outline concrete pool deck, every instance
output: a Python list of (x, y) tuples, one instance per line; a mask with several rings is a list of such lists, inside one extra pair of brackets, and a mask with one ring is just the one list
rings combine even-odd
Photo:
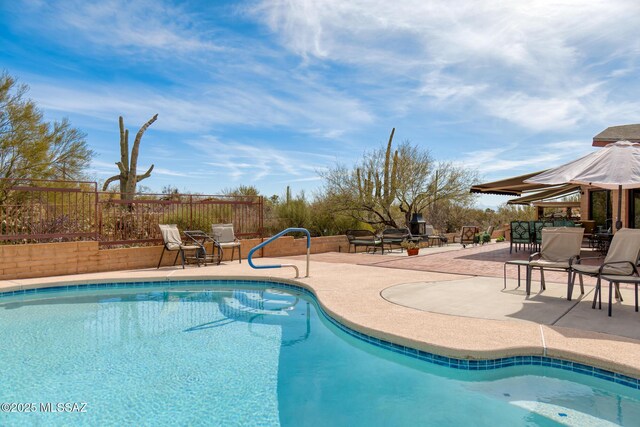
[[(502, 278), (412, 270), (371, 265), (358, 265), (351, 262), (325, 262), (314, 260), (335, 256), (344, 259), (345, 253), (312, 255), (310, 278), (293, 279), (293, 269), (252, 270), (247, 263), (227, 262), (219, 266), (133, 270), (31, 279), (0, 281), (0, 292), (83, 283), (101, 283), (129, 281), (167, 281), (215, 279), (236, 279), (273, 280), (294, 283), (311, 290), (327, 313), (347, 326), (372, 336), (440, 355), (458, 358), (489, 359), (520, 355), (537, 355), (566, 359), (640, 378), (640, 335), (636, 331), (640, 315), (632, 310), (633, 294), (623, 289), (624, 304), (617, 303), (610, 319), (605, 310), (590, 309), (592, 287), (586, 286), (586, 298), (580, 302), (568, 302), (564, 299), (565, 283), (548, 283), (546, 292), (538, 294), (539, 285), (534, 284), (531, 298), (527, 299), (517, 292), (502, 292)], [(296, 264), (304, 276), (305, 260), (296, 257), (278, 259), (272, 258), (256, 259), (257, 265), (288, 263)], [(401, 295), (400, 301), (390, 302), (389, 294)], [(402, 287), (414, 287), (413, 292), (402, 292)], [(513, 290), (515, 283), (510, 279), (508, 289)], [(358, 258), (372, 255), (354, 254)], [(474, 307), (476, 312), (470, 312), (468, 307)]]

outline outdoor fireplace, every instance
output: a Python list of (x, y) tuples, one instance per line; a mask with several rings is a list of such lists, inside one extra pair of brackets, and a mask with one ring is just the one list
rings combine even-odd
[(421, 213), (413, 213), (411, 219), (409, 223), (409, 228), (412, 235), (417, 236), (421, 236), (426, 235), (426, 222), (423, 218)]

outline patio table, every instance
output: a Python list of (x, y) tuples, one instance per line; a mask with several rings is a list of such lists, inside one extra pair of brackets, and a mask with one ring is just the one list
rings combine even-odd
[(527, 267), (529, 266), (529, 261), (527, 260), (507, 260), (509, 261), (505, 261), (503, 268), (503, 280), (504, 284), (503, 289), (506, 289), (506, 269), (507, 265), (516, 265), (518, 268), (518, 285), (516, 289), (520, 287), (521, 283), (521, 274), (520, 270), (522, 266)]
[(601, 279), (609, 281), (609, 291), (608, 312), (608, 316), (611, 317), (612, 313), (612, 284), (617, 283), (617, 284), (622, 283), (632, 284), (635, 285), (635, 311), (638, 312), (638, 286), (640, 283), (640, 277), (634, 276), (610, 276), (604, 275)]
[[(197, 262), (198, 267), (202, 261), (206, 265), (207, 262), (215, 263), (219, 265), (223, 256), (223, 251), (220, 245), (213, 237), (213, 236), (200, 230), (190, 230), (184, 231), (184, 235), (193, 241), (199, 247), (196, 251), (193, 257), (189, 257)], [(208, 254), (204, 245), (210, 241), (212, 244), (212, 253)], [(217, 250), (217, 256), (216, 253), (216, 248)]]
[(595, 249), (597, 249), (602, 255), (606, 255), (608, 251), (613, 235), (612, 233), (608, 233), (598, 233), (594, 234), (592, 238), (594, 243)]

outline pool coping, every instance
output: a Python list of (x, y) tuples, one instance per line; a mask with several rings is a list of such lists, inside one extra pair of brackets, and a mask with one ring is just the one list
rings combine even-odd
[[(214, 280), (259, 281), (289, 285), (310, 292), (332, 323), (354, 336), (383, 347), (438, 364), (460, 369), (464, 366), (491, 369), (518, 364), (548, 365), (588, 374), (635, 388), (639, 388), (640, 362), (636, 356), (640, 350), (640, 342), (606, 334), (528, 323), (466, 318), (419, 311), (410, 308), (394, 306), (379, 295), (380, 290), (420, 275), (424, 281), (425, 272), (403, 271), (375, 286), (362, 286), (346, 291), (342, 282), (327, 287), (328, 280), (317, 275), (309, 278), (293, 279), (286, 277), (291, 271), (279, 272), (275, 275), (266, 275), (250, 270), (237, 274), (233, 273), (244, 268), (235, 266), (229, 273), (218, 267), (181, 270), (176, 269), (123, 271), (106, 274), (92, 274), (6, 281), (0, 282), (0, 293), (46, 293), (59, 286), (95, 285), (111, 283), (166, 282)], [(348, 265), (359, 273), (365, 270), (374, 275), (377, 267)], [(435, 273), (426, 275), (432, 280), (448, 280), (452, 275)], [(604, 339), (610, 348), (606, 351), (598, 351)], [(328, 271), (337, 269), (336, 265), (322, 267)], [(319, 271), (322, 263), (314, 263), (314, 269)], [(427, 330), (415, 331), (416, 324)], [(337, 273), (349, 271), (339, 267)], [(484, 337), (476, 336), (484, 330)]]

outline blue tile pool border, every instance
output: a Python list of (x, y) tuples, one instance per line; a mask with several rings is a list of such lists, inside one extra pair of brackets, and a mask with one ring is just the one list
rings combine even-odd
[[(640, 379), (573, 361), (543, 356), (514, 356), (502, 358), (477, 360), (473, 359), (461, 359), (443, 356), (394, 343), (365, 334), (342, 324), (327, 313), (317, 304), (318, 308), (324, 317), (337, 328), (351, 336), (378, 347), (416, 359), (437, 365), (462, 370), (477, 371), (490, 370), (515, 366), (541, 366), (559, 369), (594, 377), (640, 391)], [(82, 284), (78, 284), (0, 292), (0, 298), (23, 295), (46, 294), (57, 292), (91, 290), (113, 288), (134, 288), (138, 287), (194, 285), (253, 285), (273, 287), (291, 290), (307, 295), (317, 301), (316, 296), (309, 290), (301, 286), (284, 282), (263, 280), (252, 280), (248, 278), (239, 280), (218, 280), (214, 279), (202, 280), (147, 281)]]

